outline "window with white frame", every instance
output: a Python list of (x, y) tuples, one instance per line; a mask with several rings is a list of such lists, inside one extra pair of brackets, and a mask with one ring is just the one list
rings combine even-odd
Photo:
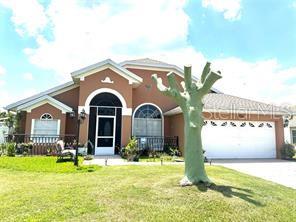
[(56, 119), (53, 119), (52, 115), (48, 113), (44, 113), (46, 114), (41, 115), (40, 119), (34, 119), (32, 122), (33, 126), (32, 127), (32, 134), (37, 135), (47, 136), (52, 135), (59, 135), (59, 127), (60, 121)]
[(159, 109), (153, 105), (148, 104), (144, 105), (143, 105), (137, 109), (134, 115), (133, 128), (133, 134), (134, 136), (143, 137), (158, 137), (162, 136), (162, 115)]
[(296, 127), (295, 129), (291, 129), (291, 134), (292, 144), (296, 144)]

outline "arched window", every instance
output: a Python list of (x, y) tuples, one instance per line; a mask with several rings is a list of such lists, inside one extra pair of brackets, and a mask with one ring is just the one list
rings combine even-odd
[(52, 115), (48, 113), (45, 113), (41, 115), (40, 119), (33, 119), (32, 122), (32, 134), (36, 135), (45, 136), (55, 135), (59, 135), (59, 129), (60, 121), (57, 119), (53, 119), (53, 117)]
[(133, 134), (134, 136), (143, 137), (158, 137), (162, 136), (162, 114), (160, 110), (155, 106), (150, 104), (146, 104), (137, 108), (134, 114), (133, 127)]
[(48, 113), (43, 113), (45, 114), (41, 115), (40, 119), (43, 120), (52, 120), (53, 119), (52, 115)]

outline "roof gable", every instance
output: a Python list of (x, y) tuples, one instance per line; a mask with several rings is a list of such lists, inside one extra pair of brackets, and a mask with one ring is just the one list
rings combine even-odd
[(53, 106), (62, 111), (62, 113), (72, 112), (73, 111), (72, 108), (57, 100), (49, 96), (45, 95), (22, 105), (18, 107), (17, 106), (17, 111), (24, 111), (31, 112), (31, 110), (38, 107), (48, 103), (49, 104)]
[(21, 105), (29, 102), (41, 97), (46, 96), (44, 95), (54, 96), (64, 92), (72, 89), (78, 87), (78, 85), (75, 85), (73, 81), (69, 81), (71, 82), (68, 82), (50, 89), (37, 94), (32, 96), (18, 101), (14, 103), (10, 104), (5, 107), (6, 110), (12, 110), (17, 107)]
[(76, 71), (72, 72), (71, 75), (74, 81), (78, 81), (84, 79), (84, 77), (88, 76), (108, 68), (117, 73), (121, 76), (128, 80), (130, 85), (131, 84), (137, 87), (143, 81), (142, 78), (124, 68), (125, 67), (120, 66), (110, 59), (106, 59), (98, 63), (88, 66)]

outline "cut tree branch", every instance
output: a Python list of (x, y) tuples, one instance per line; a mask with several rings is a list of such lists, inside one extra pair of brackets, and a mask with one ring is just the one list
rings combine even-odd
[(200, 81), (201, 81), (202, 85), (203, 84), (206, 78), (210, 71), (210, 67), (211, 63), (209, 62), (207, 62), (203, 70)]
[(172, 96), (171, 97), (173, 96), (170, 90), (164, 85), (163, 86), (162, 79), (157, 77), (157, 74), (153, 74), (152, 77), (153, 80), (156, 84), (158, 90), (164, 94), (168, 96)]
[(202, 96), (206, 95), (210, 90), (214, 83), (221, 78), (223, 77), (221, 76), (219, 70), (217, 73), (212, 71), (206, 76), (206, 77), (202, 86), (199, 90), (199, 94)]
[(186, 90), (189, 92), (191, 91), (192, 80), (191, 71), (191, 66), (184, 66), (184, 78)]

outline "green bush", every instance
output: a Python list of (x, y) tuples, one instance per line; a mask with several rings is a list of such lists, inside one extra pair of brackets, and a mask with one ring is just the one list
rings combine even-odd
[(174, 156), (181, 156), (181, 154), (178, 148), (179, 147), (170, 147), (169, 150), (169, 155)]
[(6, 146), (3, 142), (1, 145), (0, 143), (0, 156), (5, 154), (6, 152)]
[(15, 156), (16, 150), (15, 146), (17, 145), (14, 143), (6, 143), (6, 152), (7, 156), (11, 156), (11, 157)]
[(281, 151), (281, 157), (284, 159), (292, 159), (294, 156), (296, 152), (294, 145), (286, 143), (286, 144), (283, 145)]
[(126, 157), (128, 161), (138, 161), (139, 157), (138, 158), (139, 151), (136, 138), (133, 137), (129, 142), (125, 148), (123, 149), (123, 153), (125, 157)]
[(85, 157), (84, 155), (84, 160), (92, 160), (94, 157), (91, 155), (86, 155)]

